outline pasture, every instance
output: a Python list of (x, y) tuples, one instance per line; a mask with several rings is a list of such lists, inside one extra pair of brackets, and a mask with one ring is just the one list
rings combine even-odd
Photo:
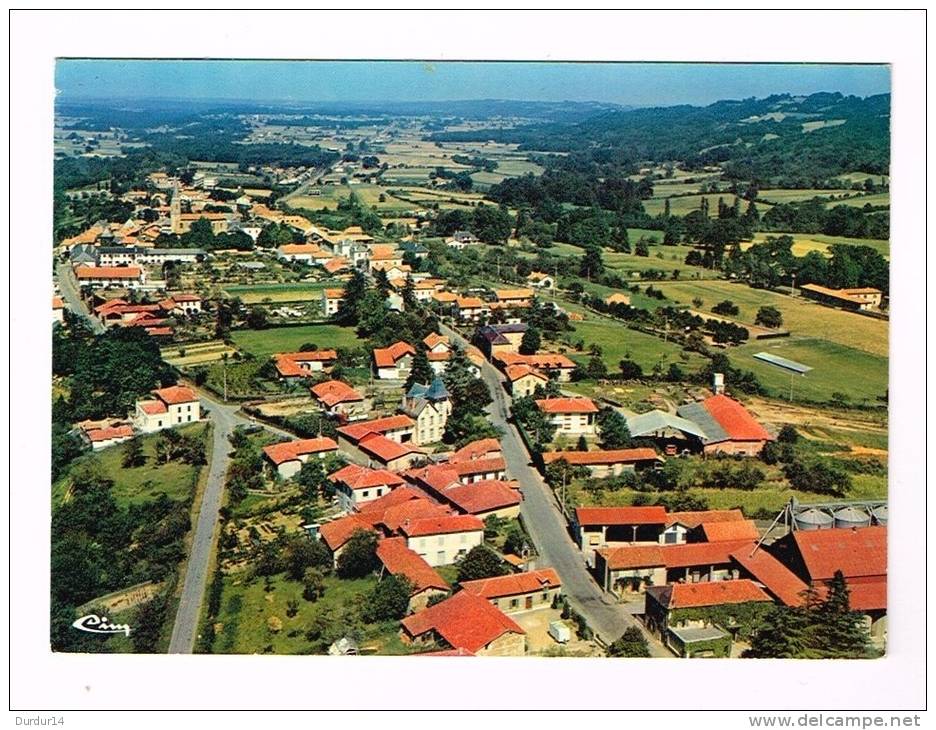
[(843, 189), (824, 190), (816, 189), (767, 189), (758, 191), (758, 205), (762, 199), (767, 202), (776, 204), (806, 201), (816, 197), (826, 198), (856, 195), (855, 191)]
[(325, 288), (342, 286), (342, 282), (338, 280), (325, 280), (321, 281), (302, 283), (242, 285), (229, 285), (224, 287), (224, 291), (230, 296), (240, 298), (244, 304), (257, 304), (269, 301), (274, 303), (314, 301), (321, 301), (322, 292)]
[(740, 243), (741, 249), (746, 250), (755, 243), (762, 243), (769, 237), (777, 237), (787, 235), (793, 237), (794, 241), (792, 251), (795, 256), (801, 257), (812, 251), (818, 251), (824, 254), (828, 254), (829, 247), (834, 244), (843, 244), (869, 246), (885, 257), (889, 257), (890, 251), (889, 241), (877, 239), (865, 239), (840, 237), (821, 234), (808, 234), (773, 232), (759, 232), (754, 235), (753, 240)]
[(832, 201), (826, 204), (826, 208), (830, 208), (839, 205), (862, 208), (866, 205), (870, 205), (876, 207), (890, 205), (890, 199), (889, 192), (883, 192), (869, 195), (859, 195), (847, 199)]
[[(728, 206), (733, 205), (736, 196), (729, 192), (700, 195), (692, 195), (671, 197), (655, 195), (651, 199), (643, 201), (644, 210), (650, 215), (660, 215), (664, 213), (665, 207), (665, 200), (669, 199), (671, 215), (684, 216), (700, 208), (703, 197), (708, 201), (710, 218), (717, 216), (719, 197)], [(757, 202), (756, 207), (761, 215), (773, 206), (766, 203)], [(747, 208), (747, 201), (741, 200), (741, 207), (742, 214)]]
[(688, 370), (698, 370), (704, 363), (704, 359), (696, 353), (684, 353), (680, 345), (665, 341), (661, 338), (628, 328), (621, 322), (591, 314), (593, 319), (574, 323), (574, 338), (582, 338), (586, 345), (584, 353), (569, 353), (572, 359), (583, 364), (590, 358), (587, 353), (588, 345), (597, 344), (602, 347), (602, 357), (610, 372), (616, 372), (621, 359), (630, 359), (638, 363), (645, 372), (649, 373), (658, 363), (666, 367), (671, 363), (676, 363)]
[(239, 330), (231, 332), (231, 339), (239, 349), (253, 355), (259, 359), (265, 359), (276, 353), (297, 351), (303, 344), (312, 343), (321, 349), (345, 348), (350, 349), (360, 347), (362, 343), (353, 329), (330, 324), (313, 324), (304, 326), (272, 328), (261, 330)]

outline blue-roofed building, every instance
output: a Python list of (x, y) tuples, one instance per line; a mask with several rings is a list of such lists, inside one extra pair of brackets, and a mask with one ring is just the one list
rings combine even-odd
[(450, 395), (441, 377), (437, 376), (429, 385), (415, 383), (404, 396), (402, 410), (416, 422), (412, 439), (417, 444), (435, 443), (441, 441), (447, 422), (452, 410)]
[(627, 421), (631, 437), (636, 438), (653, 440), (656, 446), (669, 455), (701, 452), (705, 431), (690, 418), (657, 410), (648, 412), (629, 417)]

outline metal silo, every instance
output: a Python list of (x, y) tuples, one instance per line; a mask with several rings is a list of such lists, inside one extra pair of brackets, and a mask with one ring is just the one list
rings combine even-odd
[(875, 523), (883, 526), (887, 524), (888, 518), (888, 506), (885, 504), (877, 507), (872, 510), (871, 513)]
[(803, 530), (811, 530), (828, 529), (832, 527), (834, 521), (832, 516), (827, 513), (815, 508), (811, 508), (798, 513), (794, 513), (793, 518), (794, 529)]
[(859, 507), (851, 506), (846, 506), (834, 512), (834, 526), (837, 528), (842, 528), (865, 527), (870, 525), (871, 519), (869, 514), (866, 510)]

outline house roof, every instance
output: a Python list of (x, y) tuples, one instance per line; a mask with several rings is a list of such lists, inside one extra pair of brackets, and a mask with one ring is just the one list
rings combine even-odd
[(807, 589), (807, 585), (786, 566), (765, 550), (746, 548), (731, 552), (731, 558), (736, 562), (770, 593), (787, 606), (797, 606), (803, 603), (803, 592)]
[(132, 438), (134, 434), (133, 428), (128, 425), (119, 426), (87, 430), (86, 434), (89, 440), (93, 443), (118, 438)]
[(501, 453), (501, 445), (498, 439), (494, 438), (486, 438), (471, 442), (454, 452), (449, 459), (449, 463), (456, 463), (481, 458), (487, 458), (490, 454), (495, 453), (499, 456)]
[(666, 565), (661, 545), (634, 545), (625, 547), (603, 548), (597, 551), (606, 562), (607, 566), (610, 570), (625, 570), (652, 567), (662, 567)]
[(681, 608), (716, 606), (720, 605), (771, 601), (770, 597), (753, 582), (747, 579), (717, 581), (694, 583), (679, 583), (662, 586), (654, 586), (647, 588), (647, 595), (653, 597), (658, 603), (671, 610)]
[(448, 583), (421, 557), (415, 552), (407, 547), (405, 539), (401, 537), (382, 538), (377, 547), (377, 556), (389, 573), (393, 575), (401, 575), (407, 578), (413, 586), (412, 594), (416, 594), (430, 588), (446, 591), (450, 588)]
[(450, 509), (431, 500), (423, 495), (416, 499), (410, 500), (387, 508), (381, 514), (369, 513), (365, 515), (368, 519), (372, 519), (375, 524), (380, 524), (389, 532), (393, 533), (399, 531), (402, 525), (421, 519), (447, 516), (453, 514)]
[(746, 441), (772, 440), (773, 438), (754, 418), (741, 403), (723, 394), (718, 394), (703, 401), (682, 406), (677, 409), (677, 414), (698, 424), (705, 433), (704, 442), (711, 443), (729, 440)]
[(525, 364), (519, 364), (515, 365), (508, 365), (506, 369), (506, 377), (513, 383), (525, 377), (533, 377), (544, 382), (548, 382), (548, 376), (529, 365)]
[(152, 400), (148, 401), (138, 401), (137, 404), (142, 411), (148, 415), (155, 415), (169, 412), (168, 411), (166, 404), (159, 400)]
[(276, 466), (291, 461), (296, 460), (305, 455), (337, 450), (337, 444), (333, 439), (326, 437), (304, 439), (272, 444), (264, 447), (263, 452)]
[(459, 298), (455, 293), (446, 291), (437, 291), (431, 296), (434, 300), (440, 303), (449, 303), (456, 302)]
[(484, 523), (472, 515), (449, 515), (445, 516), (420, 518), (411, 520), (400, 525), (399, 530), (408, 537), (417, 537), (484, 530)]
[(415, 469), (411, 469), (404, 472), (404, 476), (412, 482), (417, 482), (425, 485), (438, 492), (440, 492), (447, 487), (458, 482), (458, 473), (447, 463), (433, 464)]
[(52, 310), (60, 309), (64, 309), (64, 302), (62, 298), (58, 296), (52, 296)]
[(416, 500), (424, 499), (422, 493), (408, 486), (403, 485), (382, 496), (377, 499), (359, 505), (357, 509), (363, 515), (367, 515), (369, 520), (371, 517), (379, 518), (385, 510), (395, 506)]
[(322, 539), (333, 552), (340, 548), (350, 539), (353, 534), (359, 530), (374, 532), (373, 526), (358, 516), (352, 514), (324, 524), (320, 527), (319, 532)]
[(311, 392), (317, 399), (328, 407), (331, 407), (339, 403), (352, 402), (361, 402), (365, 398), (348, 384), (338, 380), (330, 380), (316, 384), (310, 388)]
[(663, 506), (642, 506), (638, 507), (576, 507), (576, 522), (581, 526), (622, 525), (647, 524), (665, 524), (667, 519), (666, 511)]
[(325, 299), (342, 299), (344, 296), (345, 290), (341, 288), (327, 288), (323, 290)]
[(132, 279), (139, 278), (142, 272), (141, 268), (133, 266), (116, 267), (79, 266), (75, 271), (76, 275), (79, 280), (86, 279)]
[(468, 484), (462, 484), (450, 485), (442, 490), (442, 496), (451, 502), (460, 510), (469, 514), (479, 514), (520, 504), (522, 497), (518, 489), (501, 480), (481, 480)]
[(721, 522), (740, 521), (745, 519), (741, 509), (731, 509), (729, 510), (716, 510), (682, 511), (668, 513), (667, 526), (679, 524), (691, 529), (699, 526), (704, 523), (708, 524), (712, 523)]
[(533, 297), (534, 293), (531, 289), (525, 288), (520, 288), (518, 289), (506, 289), (496, 290), (495, 294), (498, 300), (502, 301), (506, 300), (521, 299), (528, 299)]
[(618, 293), (614, 293), (607, 296), (604, 300), (606, 304), (618, 304), (616, 303), (630, 304), (631, 300), (630, 296), (626, 294)]
[(583, 414), (598, 413), (598, 408), (590, 398), (580, 397), (559, 397), (535, 400), (540, 410), (549, 414)]
[(342, 482), (352, 489), (362, 489), (380, 486), (387, 486), (391, 487), (404, 484), (404, 480), (396, 474), (384, 469), (374, 469), (354, 464), (349, 464), (327, 476), (331, 482)]
[(489, 600), (497, 598), (528, 594), (562, 586), (561, 579), (553, 568), (544, 569), (476, 580), (464, 581), (460, 583), (463, 590)]
[(734, 551), (753, 548), (754, 540), (736, 540), (731, 542), (670, 544), (658, 545), (630, 545), (600, 549), (598, 552), (605, 558), (610, 569), (617, 570), (650, 567), (683, 568), (729, 564)]
[(449, 338), (440, 334), (432, 332), (422, 340), (426, 347), (430, 350), (440, 344), (449, 345), (450, 343)]
[(412, 356), (416, 354), (415, 348), (407, 342), (399, 341), (386, 348), (374, 348), (373, 353), (374, 361), (378, 368), (383, 367), (393, 367), (398, 360), (408, 355)]
[(151, 392), (168, 405), (175, 405), (197, 401), (198, 398), (194, 390), (188, 387), (176, 385), (154, 390)]
[(414, 383), (406, 394), (406, 398), (420, 398), (432, 401), (446, 400), (451, 397), (441, 377), (436, 376), (428, 386), (420, 383)]
[(546, 452), (542, 454), (543, 461), (547, 464), (563, 459), (571, 465), (593, 465), (616, 464), (622, 463), (626, 464), (647, 461), (660, 461), (664, 460), (651, 448), (634, 448), (630, 449), (603, 450), (593, 451), (570, 451)]
[(834, 577), (836, 571), (841, 570), (845, 578), (882, 575), (887, 574), (887, 528), (882, 526), (859, 528), (841, 528), (825, 530), (799, 530), (792, 533), (794, 541), (812, 581), (828, 580)]
[(740, 520), (738, 521), (725, 521), (701, 524), (701, 528), (706, 540), (711, 543), (715, 542), (750, 539), (757, 540), (761, 537), (754, 522), (750, 520)]
[(318, 245), (312, 244), (285, 244), (278, 247), (277, 251), (281, 254), (314, 254), (323, 252)]
[(372, 433), (366, 435), (358, 441), (357, 445), (359, 449), (385, 463), (413, 453), (425, 453), (420, 449), (410, 444), (398, 443), (381, 434)]
[(518, 353), (505, 352), (497, 354), (496, 358), (507, 365), (526, 365), (547, 370), (575, 369), (576, 365), (573, 361), (563, 354), (555, 353), (542, 353), (530, 355), (525, 355)]
[(456, 298), (456, 305), (461, 309), (475, 309), (482, 308), (486, 305), (480, 298), (474, 297), (459, 297)]
[(886, 610), (887, 606), (887, 584), (886, 579), (848, 584), (849, 594), (849, 605), (852, 610), (859, 611)]
[(330, 273), (334, 273), (350, 266), (350, 262), (345, 257), (335, 257), (322, 264), (325, 270)]
[(403, 414), (390, 416), (340, 427), (337, 429), (340, 434), (354, 441), (358, 441), (368, 434), (373, 433), (381, 433), (401, 429), (412, 428), (415, 424), (412, 418)]
[(490, 457), (462, 460), (453, 462), (450, 460), (449, 465), (460, 477), (464, 476), (488, 473), (497, 473), (506, 471), (506, 462), (503, 457)]
[(705, 438), (705, 432), (693, 421), (659, 410), (654, 410), (649, 412), (628, 417), (627, 421), (629, 431), (633, 437), (639, 437), (669, 428), (681, 431), (700, 438)]
[(475, 653), (506, 633), (526, 634), (520, 626), (485, 599), (466, 591), (460, 591), (453, 596), (422, 611), (402, 619), (401, 624), (406, 633), (414, 637), (433, 631), (443, 638), (451, 647)]

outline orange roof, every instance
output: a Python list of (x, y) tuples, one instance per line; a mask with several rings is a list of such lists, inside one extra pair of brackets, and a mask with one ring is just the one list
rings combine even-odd
[(419, 519), (447, 516), (453, 514), (450, 509), (434, 502), (423, 496), (419, 498), (407, 501), (384, 510), (382, 514), (372, 517), (372, 513), (367, 513), (367, 519), (373, 519), (374, 523), (382, 525), (390, 532), (397, 532), (403, 524)]
[(376, 499), (365, 503), (357, 507), (360, 513), (368, 515), (368, 519), (372, 517), (378, 518), (388, 509), (410, 501), (424, 499), (423, 495), (418, 491), (408, 486), (403, 485)]
[(458, 473), (446, 463), (441, 464), (434, 464), (416, 469), (407, 470), (404, 475), (408, 480), (420, 482), (439, 492), (443, 490), (447, 487), (458, 482)]
[(549, 377), (527, 364), (519, 364), (517, 365), (509, 365), (506, 369), (506, 375), (511, 382), (515, 382), (527, 376), (531, 376), (543, 381), (547, 381)]
[(358, 448), (382, 462), (386, 463), (413, 453), (424, 453), (421, 449), (411, 444), (405, 444), (394, 441), (381, 434), (373, 433), (366, 435), (358, 441)]
[(460, 309), (469, 309), (482, 308), (485, 304), (480, 298), (474, 297), (456, 297), (456, 303)]
[(327, 476), (331, 482), (342, 482), (353, 490), (384, 486), (392, 487), (404, 484), (404, 480), (396, 474), (383, 469), (374, 469), (354, 464), (350, 464)]
[(577, 366), (573, 361), (563, 354), (555, 353), (542, 353), (530, 355), (524, 355), (519, 353), (505, 352), (496, 353), (495, 359), (499, 360), (508, 366), (513, 365), (527, 365), (536, 368), (542, 368), (547, 370), (554, 369), (573, 369)]
[(504, 597), (522, 595), (560, 587), (562, 582), (555, 570), (551, 568), (544, 569), (476, 580), (466, 581), (460, 583), (463, 590), (489, 600)]
[(773, 438), (739, 402), (723, 394), (710, 397), (702, 402), (703, 406), (728, 435), (731, 440), (772, 440)]
[(175, 405), (197, 401), (198, 398), (194, 390), (188, 387), (177, 385), (151, 391), (155, 395), (167, 405)]
[(407, 547), (405, 539), (400, 537), (385, 538), (378, 543), (377, 550), (377, 557), (383, 564), (388, 572), (393, 575), (402, 575), (409, 580), (413, 587), (412, 593), (416, 594), (430, 588), (447, 591), (449, 587), (448, 583), (421, 557), (415, 552)]
[(711, 510), (691, 511), (673, 512), (669, 513), (667, 521), (667, 527), (677, 523), (689, 528), (694, 528), (704, 524), (719, 522), (738, 521), (745, 519), (740, 509), (732, 509), (728, 510)]
[(399, 530), (408, 537), (415, 537), (477, 531), (483, 531), (484, 523), (479, 519), (471, 515), (451, 515), (447, 516), (420, 518), (408, 521), (400, 525)]
[(432, 332), (424, 338), (423, 342), (428, 349), (432, 349), (440, 344), (449, 345), (449, 338), (440, 334)]
[(313, 254), (320, 253), (321, 249), (318, 245), (312, 244), (285, 244), (278, 247), (278, 251), (282, 254)]
[(57, 296), (52, 296), (52, 306), (53, 310), (60, 309), (64, 309), (64, 303), (62, 298)]
[(340, 288), (327, 288), (322, 291), (324, 291), (324, 295), (326, 299), (342, 299), (344, 296), (345, 290)]
[(495, 294), (498, 300), (502, 301), (516, 299), (528, 299), (532, 297), (534, 293), (531, 289), (522, 288), (520, 289), (508, 289), (496, 290)]
[(630, 296), (626, 294), (619, 293), (615, 293), (606, 297), (604, 301), (608, 304), (615, 304), (617, 303), (630, 304), (631, 300)]
[(350, 266), (350, 262), (345, 257), (334, 257), (325, 263), (323, 266), (326, 271), (330, 273), (334, 273)]
[(268, 445), (263, 448), (264, 453), (274, 464), (279, 465), (289, 461), (298, 460), (301, 456), (329, 451), (337, 451), (337, 445), (333, 439), (326, 437), (296, 440)]
[(522, 497), (519, 489), (504, 481), (498, 480), (481, 480), (467, 484), (460, 484), (448, 486), (441, 491), (443, 497), (451, 502), (460, 510), (468, 514), (479, 514), (520, 504)]
[(666, 568), (689, 568), (699, 566), (721, 565), (730, 563), (732, 553), (738, 550), (754, 548), (755, 539), (742, 539), (722, 542), (673, 544), (661, 546)]
[(433, 294), (432, 297), (434, 300), (440, 303), (450, 303), (454, 302), (458, 300), (458, 296), (454, 293), (445, 291), (438, 291)]
[(506, 633), (526, 634), (521, 627), (486, 600), (467, 591), (460, 591), (453, 596), (420, 612), (402, 619), (401, 624), (405, 632), (413, 638), (432, 631), (442, 637), (451, 647), (475, 653)]
[(758, 540), (760, 535), (754, 522), (750, 520), (742, 520), (738, 521), (728, 521), (709, 523), (704, 523), (700, 526), (707, 541), (712, 542), (749, 539)]
[(449, 361), (452, 356), (451, 352), (447, 351), (442, 352), (427, 352), (427, 359), (431, 362), (440, 362)]
[(318, 373), (301, 367), (299, 363), (308, 362), (316, 362), (329, 363), (337, 360), (337, 353), (333, 350), (320, 350), (296, 353), (281, 353), (274, 355), (277, 370), (282, 377), (312, 377)]
[(324, 350), (318, 350), (289, 353), (279, 353), (275, 355), (278, 358), (286, 358), (298, 362), (328, 361), (337, 359), (337, 352), (331, 348)]
[(322, 525), (319, 531), (320, 536), (327, 546), (334, 552), (345, 544), (355, 532), (361, 530), (373, 533), (374, 527), (356, 515), (349, 515)]
[(536, 400), (537, 405), (544, 413), (556, 414), (575, 413), (579, 414), (598, 413), (598, 408), (590, 398), (582, 397), (559, 397), (555, 398), (551, 398)]
[(652, 567), (664, 567), (666, 563), (663, 554), (662, 545), (634, 545), (621, 547), (598, 549), (598, 553), (606, 562), (608, 569), (613, 570), (627, 570)]
[(141, 276), (142, 270), (138, 267), (133, 266), (121, 267), (102, 267), (80, 266), (75, 272), (78, 279), (105, 279), (109, 278), (118, 279), (135, 279)]
[(173, 328), (168, 326), (162, 327), (146, 327), (145, 330), (146, 333), (152, 336), (167, 336), (173, 334)]
[(152, 401), (144, 401), (138, 402), (138, 405), (141, 410), (148, 415), (155, 415), (165, 413), (167, 413), (167, 409), (166, 404), (158, 400)]
[(449, 466), (460, 476), (476, 475), (479, 474), (504, 472), (506, 469), (506, 463), (503, 457), (497, 457), (468, 459), (463, 461), (449, 462)]
[(815, 581), (832, 579), (836, 571), (841, 570), (845, 578), (882, 575), (887, 574), (887, 529), (884, 525), (852, 529), (848, 528), (809, 531), (801, 530), (791, 533), (811, 580)]
[(800, 606), (803, 602), (803, 592), (807, 589), (807, 585), (789, 569), (768, 552), (762, 549), (742, 549), (731, 553), (731, 557), (768, 591), (784, 604), (788, 606)]
[(91, 442), (104, 441), (117, 438), (132, 438), (134, 435), (133, 427), (127, 425), (90, 430), (85, 432), (88, 438)]
[(867, 582), (848, 582), (849, 596), (849, 605), (852, 610), (859, 611), (886, 610), (887, 606), (887, 586), (886, 579)]
[(485, 458), (491, 454), (495, 453), (499, 456), (501, 452), (501, 443), (495, 438), (486, 438), (471, 442), (454, 452), (449, 459), (450, 464), (484, 457)]
[(349, 385), (339, 380), (328, 380), (311, 387), (311, 392), (317, 399), (328, 407), (341, 403), (350, 402), (362, 402), (364, 397)]
[(373, 351), (373, 358), (378, 368), (385, 367), (393, 367), (398, 360), (408, 355), (413, 356), (416, 354), (415, 348), (407, 342), (399, 341), (385, 348), (375, 348)]
[(403, 414), (399, 414), (369, 421), (356, 423), (338, 428), (338, 432), (344, 436), (354, 441), (358, 441), (367, 435), (373, 433), (381, 433), (414, 427), (415, 423), (412, 418)]
[(632, 463), (661, 460), (653, 448), (633, 448), (627, 449), (588, 451), (570, 451), (546, 452), (542, 454), (543, 461), (547, 464), (560, 460), (564, 460), (571, 465), (595, 465), (627, 463)]
[(771, 602), (770, 597), (752, 581), (745, 579), (739, 580), (717, 581), (694, 583), (679, 583), (657, 587), (652, 587), (647, 590), (648, 595), (652, 595), (662, 605), (671, 610), (680, 608), (713, 606), (754, 602)]
[(642, 506), (638, 507), (576, 507), (576, 522), (581, 526), (620, 525), (649, 524), (665, 524), (667, 519), (665, 507), (660, 506)]

